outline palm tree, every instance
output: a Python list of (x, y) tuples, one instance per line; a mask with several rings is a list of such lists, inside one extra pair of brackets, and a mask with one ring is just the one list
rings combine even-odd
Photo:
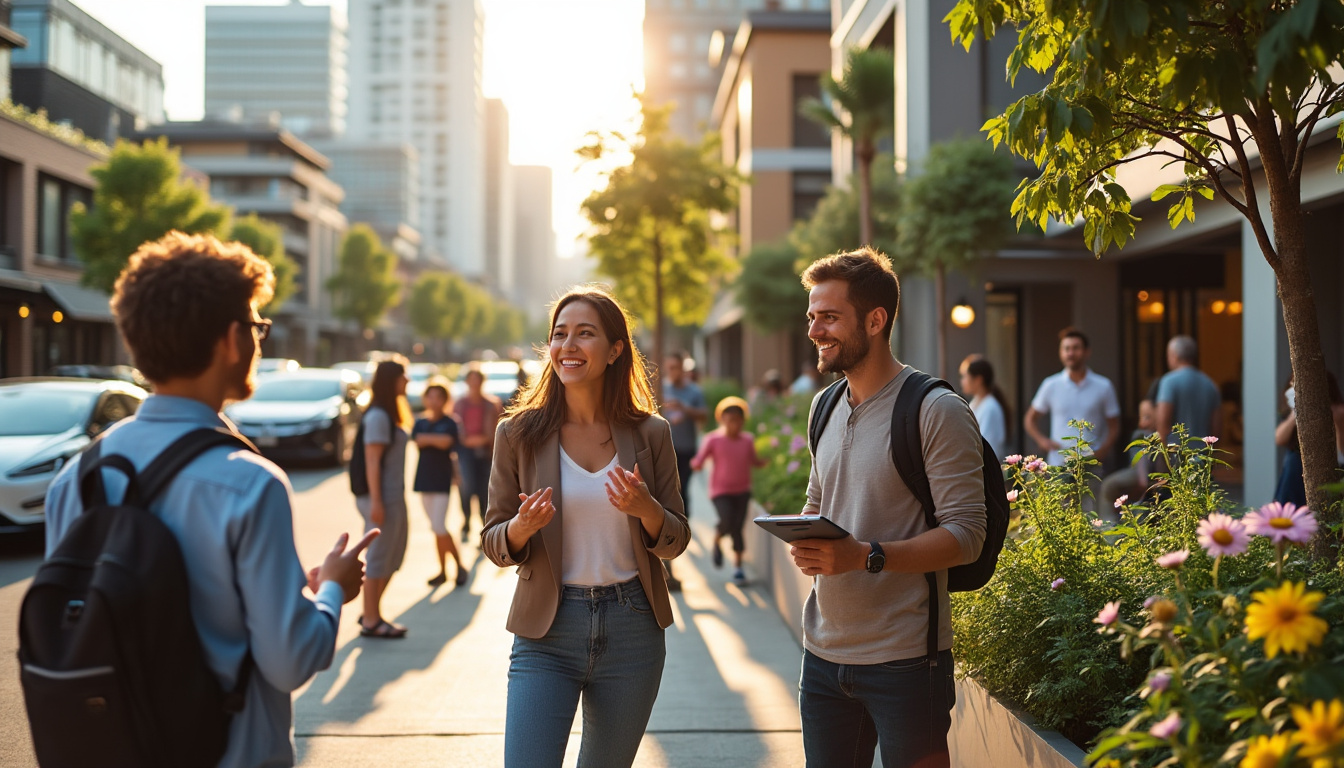
[(860, 190), (860, 233), (863, 244), (872, 244), (873, 226), (871, 208), (871, 167), (878, 151), (877, 142), (893, 133), (895, 114), (894, 57), (890, 50), (879, 48), (867, 49), (853, 48), (847, 52), (841, 80), (837, 80), (828, 72), (821, 77), (821, 86), (826, 100), (808, 98), (800, 106), (800, 114), (838, 131), (852, 142), (857, 155)]

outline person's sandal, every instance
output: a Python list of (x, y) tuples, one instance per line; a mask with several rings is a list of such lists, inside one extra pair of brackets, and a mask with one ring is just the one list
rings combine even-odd
[(456, 574), (455, 585), (459, 587), (464, 586), (468, 583), (469, 573), (464, 568), (459, 567)]
[(428, 580), (427, 584), (432, 587), (437, 587), (446, 583), (447, 579), (446, 573), (441, 572), (433, 578)]
[(398, 627), (384, 620), (379, 622), (380, 623), (373, 627), (364, 626), (361, 622), (360, 632), (361, 636), (366, 637), (388, 639), (399, 639), (404, 638), (407, 633), (406, 627)]

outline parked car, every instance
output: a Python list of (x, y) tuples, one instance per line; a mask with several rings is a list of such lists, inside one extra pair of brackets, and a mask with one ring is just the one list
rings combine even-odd
[(263, 358), (259, 360), (256, 369), (257, 373), (292, 372), (300, 370), (302, 366), (297, 360), (282, 358)]
[(298, 372), (259, 374), (252, 398), (227, 406), (225, 413), (243, 435), (253, 442), (267, 457), (277, 460), (324, 460), (339, 465), (348, 461), (363, 408), (369, 398), (358, 374), (350, 370), (302, 369)]
[(88, 445), (92, 439), (115, 423), (135, 413), (148, 394), (144, 389), (116, 379), (100, 380), (65, 378), (27, 378), (0, 381), (0, 532), (30, 530), (45, 522), (45, 498), (47, 487), (64, 465)]
[(49, 371), (51, 377), (109, 380), (118, 380), (133, 384), (147, 391), (150, 387), (149, 383), (139, 371), (130, 365), (102, 365), (80, 364), (57, 365)]
[(376, 369), (376, 362), (366, 360), (364, 361), (349, 361), (332, 364), (331, 369), (336, 370), (347, 370), (356, 372), (360, 377), (362, 382), (366, 387), (371, 385), (373, 376)]
[(409, 405), (413, 411), (420, 411), (423, 406), (423, 394), (428, 385), (430, 379), (439, 373), (440, 366), (429, 363), (412, 363), (409, 367), (407, 374), (409, 381), (407, 386), (406, 395)]

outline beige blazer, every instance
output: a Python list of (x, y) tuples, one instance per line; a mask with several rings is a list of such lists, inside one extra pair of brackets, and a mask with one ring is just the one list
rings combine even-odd
[[(511, 439), (511, 420), (498, 424), (489, 489), (488, 510), (482, 535), (482, 552), (499, 567), (516, 566), (519, 578), (506, 627), (511, 633), (534, 639), (545, 637), (557, 612), (562, 589), (561, 574), (564, 493), (560, 485), (560, 447), (558, 431), (547, 437), (534, 453)], [(637, 517), (628, 519), (638, 567), (639, 578), (660, 626), (666, 628), (674, 621), (661, 560), (678, 557), (689, 544), (690, 532), (682, 501), (676, 457), (668, 422), (655, 414), (636, 427), (612, 426), (619, 465), (632, 472), (637, 463), (653, 497), (664, 507), (664, 525), (658, 540), (650, 540)], [(530, 493), (551, 486), (556, 514), (544, 528), (532, 537), (516, 558), (509, 551), (506, 528), (520, 507), (519, 493)]]

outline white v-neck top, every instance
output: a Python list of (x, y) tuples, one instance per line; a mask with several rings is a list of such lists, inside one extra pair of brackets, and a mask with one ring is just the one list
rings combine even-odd
[(560, 489), (563, 526), (561, 572), (562, 584), (577, 586), (601, 586), (625, 582), (638, 576), (638, 567), (630, 534), (629, 517), (611, 504), (606, 492), (607, 474), (619, 464), (616, 455), (601, 471), (590, 473), (577, 463), (561, 448)]

